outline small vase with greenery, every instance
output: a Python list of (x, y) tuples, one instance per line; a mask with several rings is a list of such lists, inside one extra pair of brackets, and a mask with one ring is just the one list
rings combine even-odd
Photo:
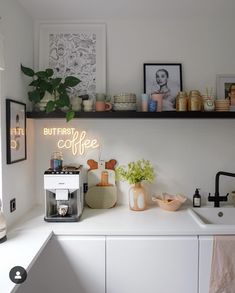
[(150, 161), (142, 159), (135, 162), (131, 162), (126, 166), (120, 166), (116, 168), (116, 171), (117, 179), (124, 180), (128, 181), (129, 184), (133, 184), (135, 185), (131, 187), (129, 191), (129, 205), (131, 210), (137, 211), (141, 211), (146, 209), (147, 207), (147, 201), (146, 197), (147, 197), (145, 189), (141, 184), (142, 181), (152, 182), (155, 178), (155, 174), (154, 169), (151, 164)]
[(78, 85), (81, 81), (76, 77), (72, 76), (68, 76), (64, 78), (57, 77), (53, 77), (54, 73), (53, 69), (49, 68), (36, 72), (32, 69), (21, 65), (21, 71), (27, 76), (31, 77), (32, 81), (28, 85), (34, 89), (28, 92), (28, 97), (31, 102), (35, 105), (41, 102), (47, 92), (51, 95), (52, 99), (46, 103), (46, 114), (54, 111), (57, 109), (66, 109), (66, 120), (69, 121), (74, 118), (75, 114), (76, 113), (72, 110), (72, 106), (69, 98), (68, 91), (69, 89)]

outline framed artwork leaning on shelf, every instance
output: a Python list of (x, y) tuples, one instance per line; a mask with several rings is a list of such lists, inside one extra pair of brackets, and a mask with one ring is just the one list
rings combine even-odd
[(182, 65), (179, 63), (144, 63), (144, 93), (151, 95), (152, 94), (162, 94), (163, 98), (162, 103), (162, 111), (172, 111), (176, 110), (176, 97), (179, 91), (182, 91)]
[(235, 100), (235, 73), (234, 75), (230, 74), (219, 74), (217, 75), (216, 76), (216, 95), (217, 99), (224, 99)]
[(21, 102), (9, 99), (6, 99), (6, 138), (7, 144), (6, 142), (7, 150), (7, 164), (10, 164), (25, 160), (26, 160), (27, 156), (26, 149), (26, 104)]

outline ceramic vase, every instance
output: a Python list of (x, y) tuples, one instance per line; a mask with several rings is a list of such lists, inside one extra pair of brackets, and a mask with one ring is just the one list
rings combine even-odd
[(141, 182), (137, 182), (139, 183), (136, 183), (130, 188), (129, 193), (129, 206), (131, 210), (138, 211), (142, 211), (146, 209), (147, 207), (147, 196), (145, 188), (141, 185)]

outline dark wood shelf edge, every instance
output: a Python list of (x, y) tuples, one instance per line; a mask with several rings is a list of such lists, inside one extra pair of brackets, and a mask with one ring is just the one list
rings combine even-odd
[[(145, 119), (186, 119), (222, 119), (220, 118), (227, 119), (235, 119), (235, 112), (180, 112), (172, 111), (166, 112), (168, 111), (160, 112), (145, 112), (123, 111), (118, 111), (116, 112), (76, 112), (75, 118), (79, 118), (83, 119), (87, 118), (92, 119), (121, 119), (119, 118), (127, 119), (132, 118), (140, 119), (138, 118)], [(27, 112), (27, 118), (34, 119), (48, 119), (65, 118), (65, 113), (61, 112), (53, 112), (48, 114), (44, 112)]]

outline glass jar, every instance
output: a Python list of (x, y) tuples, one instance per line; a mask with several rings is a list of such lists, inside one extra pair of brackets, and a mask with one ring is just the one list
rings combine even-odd
[(187, 111), (188, 105), (188, 100), (187, 93), (183, 91), (180, 91), (177, 96), (176, 99), (176, 111)]
[(200, 92), (197, 90), (194, 90), (190, 91), (189, 95), (188, 110), (191, 111), (201, 111), (202, 109), (202, 98)]
[(62, 152), (58, 151), (54, 152), (53, 152), (51, 156), (50, 164), (50, 168), (54, 171), (61, 171), (62, 169), (63, 157)]

